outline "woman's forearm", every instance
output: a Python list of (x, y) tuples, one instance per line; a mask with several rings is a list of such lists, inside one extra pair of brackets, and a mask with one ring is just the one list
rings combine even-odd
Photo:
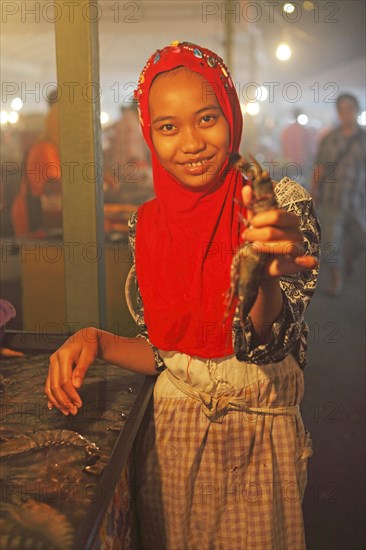
[(268, 341), (270, 334), (272, 325), (281, 314), (283, 303), (283, 298), (281, 289), (279, 283), (279, 277), (263, 279), (257, 298), (250, 312), (251, 319), (256, 332), (257, 338), (260, 343), (265, 343)]
[(99, 352), (98, 354), (99, 358), (131, 371), (148, 375), (156, 375), (154, 352), (148, 342), (143, 338), (129, 338), (120, 336), (98, 329)]

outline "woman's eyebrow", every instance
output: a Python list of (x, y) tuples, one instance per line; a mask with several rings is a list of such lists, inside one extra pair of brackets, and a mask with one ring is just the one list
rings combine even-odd
[[(205, 111), (209, 110), (213, 110), (220, 111), (221, 109), (217, 105), (211, 104), (213, 105), (208, 105), (201, 108), (194, 113), (196, 114), (200, 114)], [(178, 117), (171, 115), (163, 115), (165, 116), (158, 117), (152, 120), (153, 124), (168, 120), (173, 120)]]
[(215, 110), (219, 111), (222, 109), (219, 106), (212, 104), (205, 106), (197, 111), (196, 110), (196, 114), (199, 114), (207, 110)]
[(175, 117), (171, 115), (163, 115), (165, 116), (158, 117), (153, 120), (152, 121), (153, 124), (167, 120), (173, 120), (177, 117)]

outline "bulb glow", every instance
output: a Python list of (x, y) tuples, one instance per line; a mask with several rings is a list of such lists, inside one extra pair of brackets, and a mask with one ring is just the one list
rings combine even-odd
[(18, 97), (17, 97), (13, 99), (11, 103), (11, 107), (13, 111), (18, 111), (22, 109), (23, 105), (23, 104), (22, 100)]
[(307, 115), (305, 114), (300, 114), (297, 118), (298, 123), (305, 126), (309, 121), (309, 119)]
[(276, 57), (281, 61), (287, 61), (291, 56), (291, 49), (287, 44), (283, 43), (277, 47), (276, 53)]
[(100, 118), (101, 122), (102, 125), (107, 123), (109, 121), (109, 117), (108, 113), (104, 112), (101, 112)]
[(358, 123), (363, 126), (365, 126), (366, 124), (366, 111), (363, 111), (358, 117)]
[(11, 111), (8, 115), (8, 122), (12, 124), (14, 124), (19, 121), (19, 116), (17, 112), (13, 111)]
[(295, 9), (294, 5), (290, 3), (286, 3), (283, 7), (283, 11), (287, 13), (293, 13)]
[(252, 102), (246, 106), (246, 111), (248, 115), (254, 116), (258, 114), (260, 110), (260, 107), (258, 103)]

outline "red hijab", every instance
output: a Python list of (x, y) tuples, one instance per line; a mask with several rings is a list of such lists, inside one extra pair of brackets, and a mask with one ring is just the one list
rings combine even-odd
[(152, 143), (148, 100), (151, 84), (158, 74), (183, 66), (203, 76), (212, 87), (230, 128), (230, 151), (238, 151), (242, 132), (242, 115), (237, 95), (228, 71), (221, 58), (207, 49), (185, 42), (175, 42), (151, 56), (141, 74), (135, 96), (138, 101), (142, 131), (152, 154), (153, 178), (156, 198), (139, 207), (136, 235), (136, 272), (144, 307), (144, 316), (151, 342), (160, 349), (167, 351), (177, 351), (204, 358), (224, 357), (233, 353), (231, 332), (234, 307), (224, 323), (225, 296), (230, 286), (230, 267), (233, 254), (238, 247), (240, 230), (239, 221), (242, 181), (241, 175), (224, 164), (216, 181), (207, 189), (194, 191), (178, 182), (159, 162)]

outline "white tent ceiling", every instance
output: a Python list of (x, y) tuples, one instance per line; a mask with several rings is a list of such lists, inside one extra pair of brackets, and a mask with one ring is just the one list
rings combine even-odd
[[(321, 109), (331, 82), (335, 83), (339, 90), (346, 88), (359, 93), (362, 104), (365, 87), (365, 0), (339, 0), (335, 2), (314, 2), (315, 10), (305, 11), (302, 2), (296, 2), (295, 16), (283, 16), (281, 9), (283, 2), (233, 2), (234, 14), (227, 14), (225, 2), (204, 2), (197, 0), (147, 0), (123, 1), (99, 0), (100, 62), (102, 94), (102, 109), (109, 110), (114, 117), (126, 95), (130, 96), (138, 74), (149, 54), (175, 39), (192, 41), (210, 47), (225, 57), (225, 22), (231, 17), (232, 25), (233, 60), (232, 73), (243, 97), (249, 81), (275, 83), (275, 100), (280, 109), (293, 108), (283, 91), (289, 82), (295, 82), (301, 89), (301, 102), (311, 105), (315, 109)], [(50, 2), (17, 1), (7, 2), (2, 1), (2, 91), (2, 110), (16, 94), (25, 96), (25, 111), (45, 110), (43, 93), (56, 79), (54, 28), (53, 21), (56, 15)], [(287, 40), (293, 48), (292, 58), (286, 64), (276, 61), (274, 54), (275, 46), (281, 40)], [(319, 92), (316, 99), (316, 86)]]

